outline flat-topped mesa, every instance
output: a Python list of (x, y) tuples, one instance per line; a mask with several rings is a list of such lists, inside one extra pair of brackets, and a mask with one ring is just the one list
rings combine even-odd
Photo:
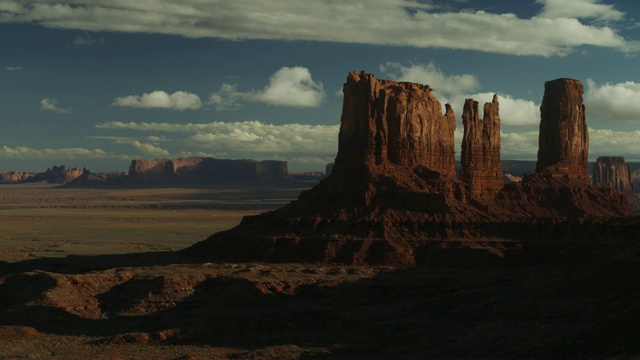
[(462, 145), (460, 180), (467, 184), (472, 196), (483, 201), (491, 201), (504, 185), (500, 155), (500, 121), (498, 96), (494, 95), (492, 102), (485, 103), (483, 119), (479, 120), (478, 102), (468, 98), (464, 104), (462, 117), (464, 129)]
[(339, 148), (335, 164), (334, 174), (349, 175), (367, 168), (384, 167), (390, 163), (411, 169), (421, 165), (446, 177), (455, 177), (455, 148), (454, 141), (455, 117), (450, 106), (446, 104), (446, 113), (442, 115), (442, 106), (432, 93), (428, 86), (414, 83), (380, 80), (363, 71), (350, 73), (343, 88), (344, 98), (339, 139)]
[(598, 157), (593, 169), (592, 178), (592, 182), (593, 186), (616, 189), (617, 190), (624, 193), (630, 193), (634, 191), (634, 188), (629, 164), (625, 162), (625, 158), (620, 156), (616, 157), (603, 156), (605, 157)]
[(541, 106), (541, 121), (540, 125), (538, 159), (536, 166), (536, 172), (549, 172), (553, 175), (560, 175), (568, 178), (588, 182), (588, 130), (585, 118), (585, 109), (582, 98), (583, 86), (581, 82), (573, 79), (562, 78), (545, 82), (545, 90)]

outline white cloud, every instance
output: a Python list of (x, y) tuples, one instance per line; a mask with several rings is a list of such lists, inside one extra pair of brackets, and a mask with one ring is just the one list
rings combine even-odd
[(640, 83), (629, 81), (622, 83), (606, 83), (602, 85), (598, 85), (591, 79), (587, 79), (587, 90), (584, 96), (584, 100), (587, 118), (595, 118), (604, 120), (619, 121), (640, 121)]
[(630, 131), (619, 131), (604, 129), (595, 129), (589, 128), (589, 156), (591, 160), (595, 160), (599, 156), (624, 156), (627, 161), (636, 161), (640, 160), (640, 135), (640, 130)]
[(58, 106), (58, 103), (56, 99), (50, 98), (45, 98), (41, 100), (40, 105), (40, 109), (43, 110), (55, 112), (60, 113), (71, 113), (73, 110), (70, 108), (63, 108)]
[(527, 160), (535, 160), (537, 159), (539, 131), (535, 130), (536, 131), (513, 132), (509, 133), (501, 132), (501, 159)]
[(43, 149), (32, 149), (34, 148), (20, 146), (16, 147), (3, 146), (0, 150), (0, 156), (4, 158), (31, 159), (106, 159), (110, 158), (127, 159), (131, 157), (123, 155), (118, 155), (99, 149), (69, 148), (65, 148), (51, 149), (47, 148)]
[(600, 0), (536, 0), (537, 4), (542, 4), (543, 8), (537, 16), (548, 18), (592, 18), (602, 20), (620, 20), (624, 17), (624, 13), (615, 9), (614, 5), (608, 5), (600, 4)]
[[(563, 55), (584, 44), (626, 51), (638, 51), (638, 43), (625, 40), (615, 29), (605, 26), (583, 24), (576, 17), (603, 19), (617, 19), (622, 15), (614, 9), (591, 0), (545, 0), (543, 12), (538, 16), (523, 20), (512, 13), (498, 14), (481, 11), (452, 12), (444, 8), (432, 11), (437, 7), (413, 0), (358, 0), (346, 1), (324, 0), (293, 2), (289, 0), (273, 0), (256, 5), (253, 0), (181, 0), (159, 0), (137, 1), (115, 0), (58, 0), (54, 3), (48, 0), (32, 0), (23, 5), (3, 2), (5, 9), (0, 14), (0, 22), (31, 22), (47, 27), (80, 30), (171, 34), (194, 38), (203, 37), (238, 40), (251, 39), (318, 41), (432, 48), (463, 49), (517, 55), (550, 56)], [(572, 14), (563, 14), (562, 5), (571, 9)]]
[(288, 124), (279, 125), (267, 124), (256, 121), (237, 122), (189, 123), (182, 124), (135, 122), (124, 123), (120, 122), (107, 122), (95, 126), (100, 129), (123, 130), (134, 130), (152, 132), (184, 133), (183, 142), (201, 147), (215, 153), (230, 153), (257, 154), (261, 157), (286, 154), (297, 157), (311, 156), (326, 157), (332, 157), (336, 155), (337, 148), (339, 125), (322, 125)]
[(402, 81), (413, 82), (428, 85), (433, 89), (434, 93), (438, 93), (448, 95), (464, 93), (478, 89), (480, 87), (480, 83), (476, 76), (471, 74), (453, 75), (446, 75), (439, 70), (434, 63), (425, 64), (413, 63), (407, 66), (394, 62), (388, 62), (379, 67), (382, 72), (390, 76), (396, 81)]
[(164, 91), (152, 91), (154, 92), (144, 94), (140, 96), (136, 95), (132, 95), (124, 97), (117, 97), (111, 105), (124, 107), (147, 108), (161, 108), (179, 110), (198, 109), (203, 105), (198, 95), (189, 92), (179, 91), (170, 94)]
[(23, 70), (23, 68), (19, 66), (4, 66), (5, 70), (10, 71), (19, 71)]
[(153, 145), (148, 143), (141, 143), (140, 141), (132, 139), (119, 139), (114, 142), (121, 144), (125, 144), (133, 146), (138, 152), (145, 155), (158, 156), (169, 156), (170, 152), (166, 150)]
[[(530, 100), (515, 98), (510, 95), (498, 93), (499, 107), (499, 112), (502, 126), (530, 126), (539, 125), (540, 121), (540, 105)], [(494, 92), (485, 92), (452, 97), (449, 100), (452, 104), (456, 116), (459, 120), (462, 115), (464, 103), (466, 99), (471, 98), (479, 102), (480, 115), (481, 119), (483, 115), (482, 111), (484, 103), (492, 101)]]
[(319, 106), (324, 98), (323, 83), (313, 81), (310, 71), (304, 67), (282, 67), (272, 75), (267, 86), (258, 91), (242, 92), (237, 91), (235, 84), (223, 84), (219, 91), (213, 93), (210, 97), (210, 102), (219, 110), (237, 109), (241, 106), (240, 102), (244, 101), (255, 102), (259, 102), (274, 106), (299, 107), (315, 107)]

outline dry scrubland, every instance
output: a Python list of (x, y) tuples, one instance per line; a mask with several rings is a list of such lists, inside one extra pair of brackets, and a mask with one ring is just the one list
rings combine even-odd
[(243, 215), (255, 214), (278, 207), (296, 198), (302, 189), (248, 188), (234, 189), (178, 188), (135, 189), (65, 189), (47, 184), (0, 185), (0, 260), (12, 262), (32, 258), (81, 255), (116, 254), (138, 252), (180, 250), (217, 232), (238, 225)]

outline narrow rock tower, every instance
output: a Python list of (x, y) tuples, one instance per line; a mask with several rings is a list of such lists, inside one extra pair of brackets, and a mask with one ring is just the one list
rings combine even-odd
[(462, 145), (460, 180), (467, 184), (473, 197), (486, 201), (491, 201), (504, 185), (500, 155), (500, 124), (498, 96), (494, 95), (492, 102), (485, 103), (483, 119), (479, 120), (478, 102), (468, 98), (464, 104), (462, 117), (464, 129)]
[(536, 166), (536, 172), (541, 172), (546, 169), (553, 174), (558, 174), (570, 178), (586, 182), (588, 181), (588, 130), (585, 118), (585, 109), (582, 98), (583, 86), (581, 82), (573, 79), (563, 78), (545, 82), (545, 90), (541, 106), (541, 121), (540, 125), (538, 158)]
[(427, 85), (381, 80), (363, 71), (350, 73), (343, 88), (344, 96), (339, 142), (339, 148), (333, 173), (337, 175), (348, 174), (367, 169), (383, 168), (390, 164), (412, 169), (418, 166), (423, 166), (446, 177), (455, 177), (455, 146), (454, 142), (455, 118), (452, 108), (447, 104), (446, 113), (442, 115), (442, 107)]
[(612, 188), (624, 193), (630, 193), (634, 191), (634, 188), (629, 164), (625, 162), (624, 157), (613, 157), (605, 156), (603, 157), (598, 157), (593, 169), (592, 180), (593, 185), (597, 187)]

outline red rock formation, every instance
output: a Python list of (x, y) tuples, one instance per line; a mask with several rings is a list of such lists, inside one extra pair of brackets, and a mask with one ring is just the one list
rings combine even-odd
[(500, 124), (498, 96), (494, 95), (492, 102), (485, 103), (483, 119), (479, 121), (478, 102), (470, 98), (465, 101), (462, 115), (464, 130), (462, 145), (460, 181), (467, 183), (472, 196), (483, 201), (491, 201), (504, 185), (500, 155)]
[(634, 187), (629, 164), (626, 163), (624, 157), (607, 157), (599, 157), (594, 165), (592, 177), (592, 184), (597, 187), (612, 188), (624, 193), (631, 193), (634, 191)]
[[(332, 174), (285, 207), (259, 215), (245, 217), (239, 226), (217, 234), (185, 250), (184, 254), (220, 261), (320, 262), (383, 264), (402, 267), (430, 260), (432, 248), (450, 246), (444, 240), (463, 240), (461, 246), (484, 247), (477, 239), (508, 239), (507, 242), (536, 239), (599, 239), (603, 236), (636, 236), (631, 226), (617, 227), (618, 223), (601, 221), (598, 217), (629, 215), (626, 198), (614, 190), (593, 188), (581, 180), (535, 174), (501, 188), (490, 205), (475, 200), (465, 184), (454, 177), (453, 146), (453, 114), (449, 106), (445, 115), (440, 114), (440, 105), (427, 86), (374, 79), (373, 74), (350, 73), (344, 86), (344, 102), (338, 153)], [(480, 188), (479, 195), (495, 192), (502, 177), (492, 178), (499, 169), (499, 120), (497, 100), (486, 106), (484, 120), (469, 132), (467, 171), (475, 170), (476, 161), (484, 166), (472, 175), (491, 175), (490, 192)], [(559, 163), (576, 167), (573, 152), (581, 153), (585, 148), (562, 147), (566, 160)], [(562, 126), (546, 125), (543, 138), (551, 138), (563, 133)]]
[(190, 158), (146, 160), (133, 160), (130, 166), (129, 177), (131, 182), (149, 184), (186, 183), (229, 184), (289, 182), (295, 181), (288, 172), (286, 161), (264, 161), (219, 159), (204, 157), (192, 157)]
[(30, 179), (35, 175), (34, 173), (15, 171), (11, 172), (0, 172), (0, 183), (19, 183), (26, 182)]
[(582, 101), (583, 87), (581, 81), (570, 79), (562, 78), (545, 82), (545, 90), (541, 106), (541, 121), (540, 125), (538, 159), (536, 166), (536, 172), (541, 172), (546, 169), (549, 173), (564, 176), (586, 182), (588, 181), (588, 130), (585, 118), (585, 108)]
[(362, 171), (364, 166), (370, 169), (378, 167), (383, 168), (389, 164), (397, 165), (411, 169), (421, 166), (447, 177), (455, 177), (455, 149), (454, 143), (455, 117), (450, 106), (446, 105), (446, 113), (442, 115), (442, 106), (432, 93), (428, 86), (412, 83), (381, 80), (363, 71), (350, 73), (343, 88), (344, 98), (338, 152), (333, 173), (351, 173)]

